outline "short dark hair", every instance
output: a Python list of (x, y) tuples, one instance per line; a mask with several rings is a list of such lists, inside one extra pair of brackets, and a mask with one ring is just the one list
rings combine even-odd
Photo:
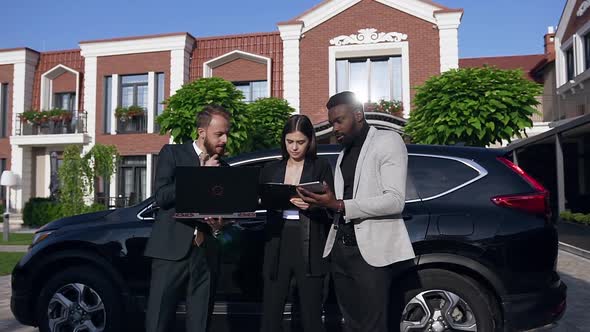
[(345, 104), (351, 106), (353, 111), (359, 112), (363, 112), (363, 104), (359, 101), (354, 93), (350, 91), (343, 91), (332, 96), (326, 104), (326, 108), (329, 110), (339, 105)]
[(284, 127), (281, 137), (281, 151), (283, 160), (287, 160), (289, 156), (286, 146), (285, 140), (287, 134), (292, 133), (298, 131), (302, 133), (309, 139), (309, 143), (308, 148), (306, 154), (306, 159), (317, 159), (317, 145), (315, 131), (311, 121), (307, 116), (303, 115), (294, 115), (289, 118)]
[(213, 104), (204, 106), (202, 110), (197, 114), (196, 118), (196, 122), (197, 128), (207, 128), (209, 125), (213, 116), (214, 115), (218, 115), (223, 117), (229, 122), (231, 119), (231, 114), (223, 107), (219, 105), (214, 105)]

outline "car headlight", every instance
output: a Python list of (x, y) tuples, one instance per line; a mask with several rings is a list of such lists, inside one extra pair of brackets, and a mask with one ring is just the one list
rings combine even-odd
[(40, 231), (42, 232), (37, 232), (34, 236), (32, 242), (31, 247), (42, 241), (48, 237), (53, 231)]

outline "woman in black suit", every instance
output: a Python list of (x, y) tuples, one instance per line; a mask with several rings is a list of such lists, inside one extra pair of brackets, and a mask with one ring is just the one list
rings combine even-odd
[[(280, 211), (272, 210), (267, 211), (265, 254), (264, 259), (264, 303), (262, 325), (262, 332), (274, 332), (281, 331), (282, 318), (291, 278), (295, 278), (300, 298), (303, 327), (306, 332), (316, 331), (325, 332), (321, 318), (324, 278), (329, 268), (322, 256), (330, 221), (325, 210), (308, 205), (299, 198), (292, 198), (290, 209)], [(317, 181), (324, 182), (333, 188), (333, 176), (331, 166), (327, 160), (317, 158), (317, 148), (314, 128), (309, 118), (303, 115), (294, 115), (288, 121), (283, 129), (281, 142), (282, 160), (265, 165), (261, 173), (261, 183), (276, 183), (297, 184)]]

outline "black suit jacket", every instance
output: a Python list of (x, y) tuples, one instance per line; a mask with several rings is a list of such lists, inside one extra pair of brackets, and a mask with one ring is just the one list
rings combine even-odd
[[(176, 192), (175, 181), (175, 171), (177, 166), (200, 167), (200, 161), (191, 141), (181, 144), (167, 144), (161, 149), (158, 159), (155, 181), (155, 202), (159, 207), (152, 230), (151, 235), (146, 246), (145, 255), (150, 257), (175, 261), (183, 259), (188, 253), (192, 244), (195, 226), (199, 226), (199, 231), (210, 233), (209, 226), (188, 220), (175, 219), (175, 196)], [(207, 247), (211, 237), (207, 237), (205, 247)], [(228, 166), (225, 162), (221, 162), (222, 166)]]
[[(264, 272), (271, 280), (276, 279), (280, 257), (284, 255), (303, 255), (306, 265), (308, 275), (319, 276), (327, 273), (327, 265), (322, 256), (327, 234), (327, 230), (331, 221), (325, 209), (313, 208), (307, 211), (300, 211), (300, 219), (303, 253), (280, 253), (280, 241), (284, 223), (282, 211), (267, 210), (266, 236)], [(327, 160), (319, 158), (314, 160), (310, 159), (305, 160), (300, 182), (303, 183), (316, 181), (325, 182), (333, 189), (333, 175), (331, 166)], [(287, 161), (281, 160), (266, 165), (261, 172), (260, 183), (284, 183)]]

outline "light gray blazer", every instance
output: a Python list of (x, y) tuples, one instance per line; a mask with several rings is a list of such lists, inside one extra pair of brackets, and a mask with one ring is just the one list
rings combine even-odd
[[(404, 208), (407, 170), (407, 150), (402, 138), (396, 133), (392, 131), (378, 130), (371, 126), (361, 150), (356, 167), (353, 194), (353, 199), (345, 200), (345, 222), (353, 222), (356, 238), (361, 255), (370, 266), (380, 267), (415, 258), (411, 241), (401, 214)], [(343, 150), (339, 156), (335, 172), (335, 194), (338, 199), (342, 199), (344, 189), (343, 178), (340, 166), (344, 152)], [(331, 228), (325, 247), (323, 256), (327, 257), (331, 252), (336, 236), (336, 230)]]

